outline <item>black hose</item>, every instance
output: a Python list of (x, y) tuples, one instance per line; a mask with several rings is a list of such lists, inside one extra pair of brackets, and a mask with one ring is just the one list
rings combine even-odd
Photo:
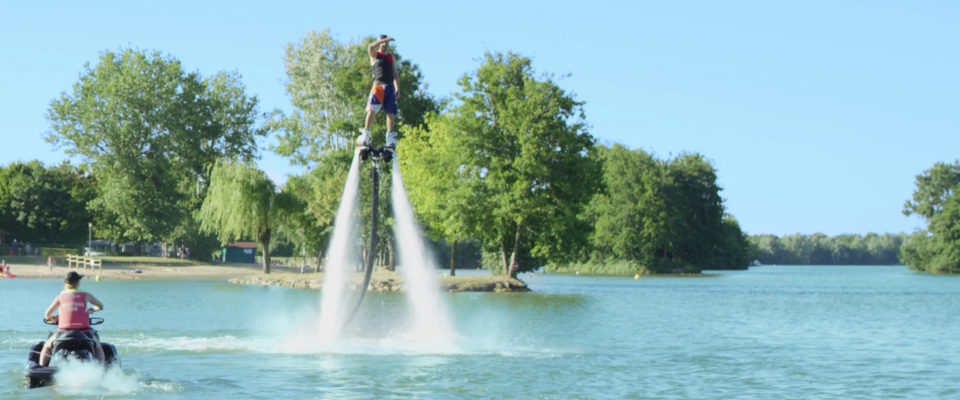
[(374, 261), (376, 255), (378, 220), (379, 187), (380, 173), (379, 159), (375, 158), (371, 173), (372, 187), (372, 199), (371, 222), (370, 240), (368, 249), (364, 263), (364, 277), (362, 285), (360, 289), (360, 295), (352, 311), (347, 319), (344, 323), (344, 327), (350, 323), (358, 312), (364, 298), (371, 279)]

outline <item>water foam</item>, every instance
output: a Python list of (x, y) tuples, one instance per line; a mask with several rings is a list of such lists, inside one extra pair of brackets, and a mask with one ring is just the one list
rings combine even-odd
[(105, 368), (96, 363), (68, 359), (59, 361), (57, 365), (58, 370), (54, 377), (57, 393), (74, 396), (79, 395), (128, 395), (140, 391), (143, 387), (139, 380), (139, 376), (135, 373), (128, 373), (116, 366)]
[(138, 335), (128, 339), (114, 338), (113, 343), (125, 349), (127, 353), (136, 352), (169, 351), (194, 352), (229, 352), (234, 351), (255, 352), (273, 342), (253, 340), (232, 335), (224, 335), (205, 337), (173, 336), (158, 336), (154, 337), (143, 335)]

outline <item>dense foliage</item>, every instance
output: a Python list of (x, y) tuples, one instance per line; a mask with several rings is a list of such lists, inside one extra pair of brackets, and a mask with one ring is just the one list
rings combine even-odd
[(904, 234), (877, 234), (871, 233), (864, 236), (856, 235), (841, 235), (830, 237), (819, 233), (812, 235), (793, 235), (781, 237), (773, 235), (755, 235), (749, 237), (754, 259), (762, 264), (813, 265), (899, 265), (898, 256), (901, 246), (908, 237)]
[(88, 223), (91, 219), (86, 205), (94, 198), (96, 191), (96, 181), (81, 170), (67, 163), (57, 166), (45, 167), (40, 161), (32, 161), (28, 163), (16, 162), (4, 167), (0, 167), (0, 228), (13, 235), (5, 238), (5, 245), (9, 245), (12, 239), (37, 244), (64, 244), (75, 245), (85, 242), (88, 236)]
[[(530, 60), (517, 54), (486, 54), (484, 62), (474, 74), (463, 76), (460, 81), (461, 92), (456, 95), (456, 102), (441, 114), (426, 118), (430, 129), (412, 129), (401, 150), (401, 167), (411, 187), (411, 198), (420, 213), (432, 215), (426, 219), (457, 241), (467, 235), (480, 239), (487, 252), (497, 255), (495, 263), (489, 264), (495, 273), (510, 274), (512, 264), (525, 254), (547, 261), (561, 261), (578, 249), (583, 236), (577, 216), (595, 191), (599, 169), (595, 159), (588, 156), (593, 151), (594, 139), (586, 130), (581, 103), (558, 86), (550, 76), (536, 77)], [(436, 217), (437, 212), (453, 212), (448, 218)], [(520, 263), (529, 269), (533, 262)]]
[(938, 163), (917, 177), (917, 188), (912, 197), (912, 201), (907, 201), (903, 211), (905, 215), (917, 214), (928, 223), (926, 230), (921, 230), (911, 235), (903, 247), (900, 258), (903, 263), (914, 269), (934, 273), (960, 273), (960, 161), (956, 161), (952, 164)]
[(635, 272), (695, 272), (710, 268), (746, 268), (749, 262), (746, 240), (735, 219), (725, 215), (715, 169), (699, 154), (683, 154), (671, 160), (660, 160), (641, 150), (630, 150), (619, 144), (609, 148), (601, 147), (598, 152), (603, 168), (602, 186), (581, 218), (592, 223), (591, 248), (586, 255), (592, 262), (613, 265), (635, 265)]
[(198, 234), (195, 219), (209, 180), (209, 169), (219, 158), (251, 159), (256, 151), (255, 137), (264, 133), (255, 127), (257, 98), (248, 96), (236, 73), (219, 73), (207, 79), (196, 73), (184, 72), (178, 60), (145, 51), (125, 50), (118, 53), (104, 52), (95, 66), (86, 65), (72, 91), (63, 93), (51, 103), (48, 114), (53, 129), (46, 138), (53, 144), (64, 147), (68, 154), (79, 156), (98, 184), (95, 198), (90, 202), (99, 236), (120, 241), (144, 242), (186, 240), (194, 241), (194, 254), (210, 254), (196, 248), (204, 241), (209, 248), (209, 239)]

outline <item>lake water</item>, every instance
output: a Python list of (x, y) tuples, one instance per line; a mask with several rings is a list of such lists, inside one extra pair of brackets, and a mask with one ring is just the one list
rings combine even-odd
[(24, 390), (21, 377), (29, 346), (46, 335), (41, 315), (61, 286), (57, 280), (0, 280), (4, 308), (0, 326), (0, 398), (330, 398), (687, 399), (799, 399), (960, 398), (960, 277), (924, 275), (896, 267), (763, 266), (744, 271), (711, 273), (706, 277), (662, 277), (642, 278), (524, 275), (534, 293), (445, 293), (457, 335), (451, 347), (439, 348), (407, 339), (401, 334), (407, 313), (403, 293), (371, 293), (343, 342), (321, 345), (302, 333), (303, 325), (316, 324), (320, 292), (300, 289), (256, 287), (205, 281), (84, 281), (81, 286), (106, 303), (105, 322), (99, 329), (103, 340), (115, 344), (121, 353), (122, 369), (101, 376), (80, 366), (57, 387)]

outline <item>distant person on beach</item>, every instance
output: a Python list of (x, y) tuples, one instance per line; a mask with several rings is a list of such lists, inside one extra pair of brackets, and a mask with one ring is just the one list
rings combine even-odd
[(50, 271), (52, 271), (55, 265), (55, 259), (53, 255), (49, 255), (47, 261), (47, 265)]
[(372, 69), (373, 81), (366, 108), (365, 124), (357, 141), (357, 145), (363, 147), (370, 147), (370, 129), (376, 113), (382, 109), (386, 116), (387, 131), (386, 136), (386, 146), (392, 149), (396, 147), (397, 141), (397, 134), (395, 130), (395, 121), (398, 110), (397, 103), (399, 96), (399, 80), (395, 60), (392, 53), (387, 53), (388, 42), (396, 40), (386, 35), (380, 35), (378, 40), (370, 44), (367, 50)]
[[(103, 304), (91, 294), (78, 290), (79, 281), (84, 277), (75, 271), (71, 271), (66, 275), (64, 289), (53, 301), (44, 314), (44, 320), (49, 321), (57, 320), (58, 332), (50, 336), (43, 346), (40, 357), (40, 365), (48, 366), (50, 361), (53, 342), (62, 332), (71, 331), (80, 331), (86, 333), (88, 337), (95, 345), (95, 356), (102, 364), (105, 359), (103, 350), (96, 332), (91, 328), (89, 314), (103, 309)], [(87, 303), (91, 304), (93, 308), (87, 309)], [(53, 312), (59, 310), (58, 315), (54, 316)]]
[(7, 264), (5, 260), (0, 260), (0, 275), (7, 276), (10, 272), (9, 271), (10, 266), (8, 265)]

